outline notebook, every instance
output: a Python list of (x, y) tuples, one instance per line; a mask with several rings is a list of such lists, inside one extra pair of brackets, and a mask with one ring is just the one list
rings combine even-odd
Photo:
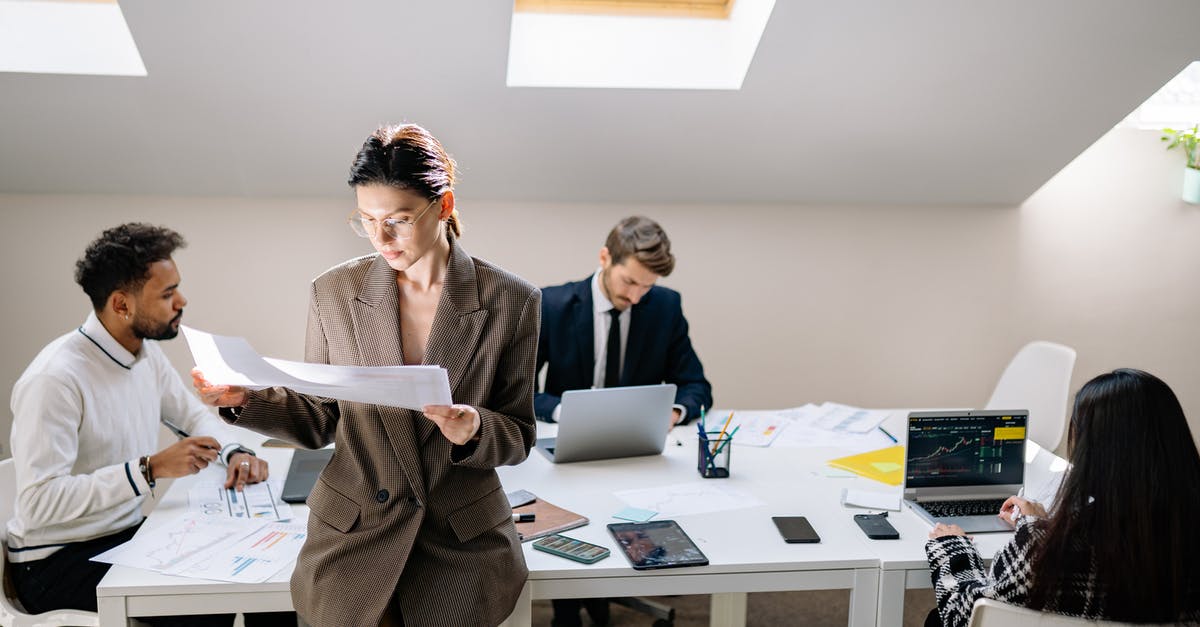
[(295, 449), (286, 477), (281, 494), (281, 500), (288, 503), (301, 503), (305, 501), (315, 484), (320, 474), (334, 453), (332, 447), (314, 450), (304, 449)]
[(1017, 493), (1023, 485), (1028, 412), (1024, 410), (980, 410), (974, 411), (913, 412), (908, 417), (904, 477), (904, 503), (929, 523), (957, 524), (968, 533), (1011, 531), (1012, 525), (999, 519), (999, 509), (1005, 499)]
[(549, 503), (543, 499), (538, 499), (532, 502), (512, 509), (514, 514), (531, 513), (535, 515), (535, 521), (515, 524), (519, 537), (522, 542), (533, 540), (551, 534), (558, 533), (585, 525), (589, 523), (589, 519), (584, 516)]
[(553, 462), (558, 463), (661, 454), (671, 427), (672, 410), (676, 389), (674, 384), (622, 387), (567, 391), (562, 395), (557, 437), (537, 439), (536, 447)]

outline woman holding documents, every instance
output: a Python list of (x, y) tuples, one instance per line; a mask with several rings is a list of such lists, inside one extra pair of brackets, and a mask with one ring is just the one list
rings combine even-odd
[(315, 626), (398, 624), (496, 625), (512, 611), (528, 572), (495, 467), (524, 461), (534, 441), (533, 388), (540, 305), (540, 291), (520, 278), (466, 253), (457, 241), (462, 231), (452, 189), (456, 167), (439, 142), (422, 127), (410, 124), (380, 128), (367, 139), (352, 165), (349, 181), (358, 201), (348, 220), (354, 232), (372, 242), (376, 254), (353, 259), (327, 271), (312, 282), (306, 346), (306, 362), (352, 366), (438, 365), (447, 369), (454, 404), (413, 410), (309, 396), (282, 387), (256, 391), (210, 384), (196, 371), (194, 384), (206, 402), (223, 407), (222, 415), (236, 424), (316, 449), (336, 440), (336, 452), (309, 496), (309, 535), (292, 578), (293, 601), (302, 619)]
[[(1037, 503), (1013, 496), (1005, 502), (999, 516), (1016, 524), (1015, 538), (996, 555), (990, 571), (984, 567), (982, 557), (957, 526), (936, 525), (926, 546), (942, 625), (967, 625), (975, 600), (987, 598), (1045, 611), (1090, 618), (1132, 622), (1200, 622), (1200, 536), (1194, 527), (1200, 518), (1200, 457), (1178, 400), (1166, 383), (1143, 371), (1123, 369), (1099, 376), (1084, 385), (1076, 397), (1068, 435), (1069, 456), (1073, 464), (1064, 477), (1051, 515)], [(937, 623), (938, 615), (931, 614), (928, 623)]]

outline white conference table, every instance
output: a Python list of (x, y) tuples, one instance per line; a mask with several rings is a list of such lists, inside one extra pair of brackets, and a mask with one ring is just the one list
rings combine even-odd
[[(266, 583), (246, 584), (169, 576), (142, 569), (114, 565), (97, 587), (98, 613), (101, 627), (127, 626), (129, 617), (250, 612), (289, 611), (293, 609), (289, 584), (292, 568), (286, 568)], [(202, 480), (223, 480), (226, 472), (224, 466), (211, 466), (195, 475), (174, 480), (143, 525), (140, 534), (187, 512), (189, 487)], [(284, 477), (291, 459), (292, 449), (258, 446), (266, 437), (239, 429), (248, 436), (238, 440), (256, 449), (257, 454), (268, 462), (273, 477)], [(294, 522), (307, 522), (308, 506), (293, 504)]]
[[(611, 557), (587, 566), (535, 550), (525, 543), (525, 557), (531, 571), (525, 593), (509, 622), (518, 625), (529, 625), (530, 601), (535, 599), (688, 594), (713, 594), (711, 624), (734, 626), (745, 624), (746, 593), (760, 591), (850, 589), (849, 625), (875, 625), (877, 613), (878, 559), (860, 531), (838, 504), (841, 485), (817, 479), (829, 455), (819, 449), (776, 449), (736, 446), (731, 454), (729, 479), (702, 479), (697, 471), (697, 430), (690, 425), (672, 431), (663, 455), (555, 465), (535, 450), (522, 465), (499, 469), (506, 490), (526, 489), (556, 505), (589, 517), (590, 524), (563, 533), (610, 548)], [(763, 504), (757, 507), (674, 517), (709, 559), (708, 566), (641, 571), (634, 571), (606, 528), (607, 523), (624, 522), (611, 517), (626, 505), (612, 493), (622, 490), (664, 486), (689, 483), (700, 489), (714, 484), (736, 488), (757, 497)], [(806, 515), (821, 538), (820, 544), (785, 544), (770, 518), (777, 515)], [(552, 434), (554, 425), (540, 425), (539, 436)]]
[[(908, 510), (890, 513), (889, 520), (900, 533), (900, 540), (869, 540), (853, 522), (852, 515), (865, 510), (840, 505), (842, 487), (900, 493), (898, 489), (864, 478), (830, 478), (824, 472), (826, 460), (846, 454), (837, 449), (734, 446), (728, 479), (702, 479), (696, 471), (696, 428), (691, 425), (672, 430), (663, 455), (555, 465), (535, 450), (522, 465), (498, 469), (506, 490), (526, 489), (556, 505), (587, 516), (591, 523), (564, 533), (610, 548), (612, 556), (589, 566), (523, 547), (531, 575), (508, 625), (530, 625), (534, 599), (691, 594), (713, 594), (711, 625), (744, 626), (748, 592), (836, 589), (850, 589), (849, 626), (897, 626), (903, 622), (904, 589), (931, 586), (923, 547), (930, 527)], [(604, 526), (626, 505), (614, 496), (615, 491), (681, 484), (730, 486), (752, 494), (763, 502), (761, 506), (675, 518), (710, 560), (709, 566), (643, 571), (633, 570)], [(174, 577), (115, 565), (97, 588), (101, 626), (126, 625), (128, 617), (199, 613), (280, 611), (292, 609), (288, 583), (291, 567), (263, 584), (241, 584)], [(1027, 495), (1044, 499), (1054, 491), (1066, 463), (1031, 444), (1026, 473)], [(806, 515), (821, 538), (818, 544), (784, 544), (770, 518), (777, 515)], [(197, 477), (177, 479), (143, 526), (149, 529), (187, 510), (187, 490)], [(291, 450), (257, 447), (277, 476), (286, 472)], [(989, 558), (1011, 538), (1011, 533), (979, 534), (975, 539), (984, 556)], [(896, 410), (884, 425), (903, 442), (906, 411)], [(307, 506), (292, 505), (298, 521), (307, 520)], [(539, 438), (554, 434), (555, 426), (539, 423)]]

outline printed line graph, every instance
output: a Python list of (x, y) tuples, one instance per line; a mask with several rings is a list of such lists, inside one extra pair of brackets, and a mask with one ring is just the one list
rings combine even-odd
[(144, 530), (129, 541), (94, 557), (93, 561), (130, 566), (160, 572), (173, 569), (199, 555), (210, 553), (255, 531), (256, 527), (233, 519), (196, 516), (186, 516), (156, 528)]
[(244, 527), (226, 528), (218, 528), (201, 524), (198, 520), (190, 519), (181, 528), (168, 530), (167, 543), (160, 547), (150, 550), (146, 555), (152, 565), (151, 570), (166, 570), (199, 553), (221, 544), (247, 531)]

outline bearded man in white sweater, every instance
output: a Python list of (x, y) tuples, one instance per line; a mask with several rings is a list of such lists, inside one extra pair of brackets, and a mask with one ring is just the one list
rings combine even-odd
[[(13, 422), (11, 439), (17, 487), (14, 517), (7, 524), (7, 550), (18, 598), (28, 611), (36, 613), (65, 608), (96, 611), (95, 589), (110, 565), (89, 561), (91, 557), (130, 539), (143, 521), (142, 504), (160, 479), (190, 475), (213, 463), (228, 465), (226, 487), (266, 480), (269, 467), (250, 450), (230, 440), (232, 431), (186, 388), (156, 342), (177, 336), (186, 300), (179, 289), (180, 275), (171, 254), (185, 243), (177, 232), (161, 227), (131, 222), (108, 230), (90, 244), (77, 263), (75, 278), (90, 298), (94, 309), (79, 327), (54, 340), (39, 353), (14, 386), (12, 397)], [(147, 621), (167, 625), (230, 625), (233, 615), (214, 617), (164, 617)], [(156, 452), (160, 421), (168, 421), (190, 435)]]

